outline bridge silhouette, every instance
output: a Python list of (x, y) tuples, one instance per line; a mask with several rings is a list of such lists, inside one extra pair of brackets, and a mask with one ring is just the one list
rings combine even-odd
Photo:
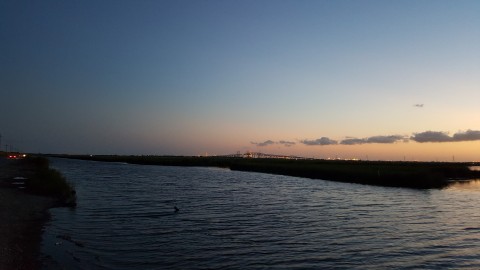
[(242, 153), (238, 152), (234, 154), (222, 155), (222, 157), (226, 157), (245, 158), (263, 158), (282, 159), (311, 159), (309, 158), (301, 157), (297, 156), (285, 155), (280, 155), (270, 154), (258, 152), (252, 152), (248, 151), (244, 153)]

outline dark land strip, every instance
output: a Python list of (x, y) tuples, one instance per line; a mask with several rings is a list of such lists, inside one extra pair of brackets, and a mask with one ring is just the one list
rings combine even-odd
[(402, 162), (380, 161), (357, 161), (335, 160), (291, 159), (218, 157), (165, 156), (128, 156), (106, 155), (55, 155), (59, 157), (96, 161), (117, 162), (123, 162), (133, 164), (174, 166), (196, 166), (228, 168), (232, 170), (257, 172), (326, 180), (393, 187), (403, 187), (420, 189), (443, 188), (456, 181), (463, 181), (475, 179), (480, 179), (480, 172), (469, 170), (470, 166), (479, 165), (474, 163), (430, 162)]

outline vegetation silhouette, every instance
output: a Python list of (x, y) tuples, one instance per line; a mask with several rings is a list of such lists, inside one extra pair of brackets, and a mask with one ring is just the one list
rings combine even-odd
[(443, 188), (449, 185), (453, 180), (480, 178), (480, 172), (469, 170), (470, 163), (424, 162), (402, 162), (380, 161), (360, 161), (297, 159), (248, 158), (226, 157), (160, 156), (147, 156), (87, 155), (55, 155), (59, 157), (110, 162), (122, 162), (134, 164), (174, 166), (195, 166), (228, 168), (232, 170), (256, 172), (302, 177), (335, 181), (394, 187), (405, 187), (421, 189), (436, 188)]
[(28, 157), (23, 161), (31, 164), (34, 169), (34, 174), (26, 182), (26, 191), (34, 194), (46, 196), (55, 198), (60, 206), (76, 206), (76, 192), (73, 185), (69, 182), (66, 179), (61, 173), (56, 170), (49, 167), (49, 160), (44, 157)]

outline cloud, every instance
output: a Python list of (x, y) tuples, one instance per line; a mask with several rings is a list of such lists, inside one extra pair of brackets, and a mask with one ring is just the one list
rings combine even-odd
[(345, 145), (369, 144), (373, 143), (384, 144), (391, 144), (400, 141), (404, 141), (404, 143), (407, 139), (406, 137), (398, 135), (392, 135), (388, 136), (376, 136), (365, 138), (360, 139), (358, 138), (350, 138), (350, 137), (341, 141), (340, 144)]
[(270, 145), (275, 144), (275, 142), (271, 140), (269, 140), (259, 143), (255, 142), (251, 142), (252, 144), (262, 147)]
[(286, 141), (282, 140), (277, 143), (280, 144), (281, 144), (285, 146), (285, 147), (289, 147), (296, 144), (297, 143), (290, 141)]
[(367, 143), (378, 143), (389, 144), (394, 143), (398, 141), (405, 141), (406, 139), (406, 137), (405, 136), (395, 135), (392, 135), (388, 136), (376, 136), (370, 137), (367, 139)]
[(282, 140), (277, 142), (270, 140), (266, 140), (266, 141), (258, 143), (256, 142), (252, 142), (250, 143), (261, 147), (272, 145), (275, 144), (280, 144), (286, 147), (289, 147), (296, 144), (295, 142)]
[(448, 134), (444, 132), (434, 131), (425, 131), (427, 132), (415, 133), (410, 139), (412, 140), (420, 143), (429, 142), (449, 142), (453, 141), (453, 138), (448, 135)]
[(476, 130), (468, 130), (464, 132), (458, 132), (451, 136), (444, 132), (434, 131), (428, 131), (414, 134), (411, 138), (413, 140), (420, 143), (427, 142), (452, 142), (473, 141), (480, 140), (480, 131)]
[(345, 145), (350, 145), (363, 144), (367, 142), (366, 139), (350, 138), (346, 139), (345, 139), (340, 142), (340, 144)]
[(423, 108), (424, 106), (424, 104), (415, 104), (412, 106), (419, 108)]
[(453, 136), (453, 140), (456, 141), (471, 141), (480, 140), (480, 131), (472, 130), (468, 130), (464, 132), (459, 132), (454, 134)]
[[(347, 137), (339, 142), (336, 140), (331, 139), (327, 137), (323, 137), (313, 140), (304, 139), (299, 142), (308, 146), (315, 146), (338, 145), (338, 144), (345, 145), (375, 144), (391, 144), (399, 142), (407, 142), (410, 140), (420, 143), (431, 142), (451, 142), (474, 141), (480, 141), (480, 130), (470, 130), (455, 133), (453, 136), (449, 136), (448, 133), (439, 131), (427, 131), (418, 133), (414, 133), (411, 137), (399, 135), (375, 136), (364, 138)], [(282, 145), (285, 147), (290, 147), (296, 145), (296, 142), (283, 140), (278, 141), (267, 140), (259, 143), (257, 142), (251, 142), (251, 144), (261, 147), (277, 144)]]
[(321, 137), (320, 139), (312, 140), (303, 140), (300, 142), (306, 145), (312, 146), (317, 145), (334, 145), (338, 144), (338, 142), (327, 137)]
[[(348, 137), (340, 142), (340, 144), (345, 145), (354, 145), (363, 144), (378, 143), (389, 144), (394, 143), (400, 141), (404, 141), (409, 140), (405, 136), (395, 135), (388, 136), (375, 136), (367, 138), (360, 138)], [(301, 143), (311, 146), (318, 145), (334, 145), (339, 144), (338, 141), (325, 137), (321, 137), (320, 139), (312, 140), (302, 140)]]

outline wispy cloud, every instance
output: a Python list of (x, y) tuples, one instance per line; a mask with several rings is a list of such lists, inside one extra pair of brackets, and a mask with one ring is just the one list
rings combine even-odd
[(390, 144), (395, 143), (399, 141), (405, 141), (408, 139), (404, 136), (398, 135), (390, 135), (388, 136), (376, 136), (365, 138), (348, 138), (341, 141), (340, 144), (345, 145), (367, 144), (375, 143), (382, 144)]
[(295, 142), (289, 141), (281, 140), (277, 142), (270, 140), (266, 140), (266, 141), (258, 143), (259, 142), (251, 142), (251, 144), (258, 145), (256, 146), (263, 147), (271, 145), (278, 144), (282, 145), (286, 147), (288, 147), (292, 146), (296, 144)]
[(351, 145), (362, 144), (366, 143), (366, 139), (352, 138), (348, 138), (343, 140), (339, 143), (341, 144), (344, 145)]
[(306, 140), (306, 139), (301, 141), (301, 143), (307, 145), (311, 146), (320, 145), (334, 145), (338, 144), (338, 142), (327, 137), (321, 137), (321, 138), (314, 140)]
[(414, 141), (422, 143), (427, 142), (452, 142), (471, 141), (480, 140), (480, 131), (472, 130), (468, 130), (464, 132), (456, 132), (453, 136), (449, 136), (447, 132), (433, 131), (428, 131), (420, 133), (415, 133), (410, 139)]
[(294, 145), (297, 143), (290, 141), (286, 141), (282, 140), (277, 143), (280, 144), (281, 144), (287, 147), (289, 147)]
[(258, 143), (256, 142), (251, 142), (252, 144), (262, 147), (275, 144), (275, 142), (271, 140), (268, 140), (266, 141)]
[[(308, 139), (300, 140), (299, 143), (309, 146), (316, 146), (339, 145), (337, 144), (346, 145), (377, 144), (392, 144), (400, 142), (407, 142), (410, 140), (420, 143), (430, 142), (434, 142), (438, 143), (445, 142), (475, 141), (480, 140), (480, 130), (469, 130), (458, 132), (451, 136), (446, 132), (438, 131), (428, 131), (417, 133), (413, 133), (411, 137), (400, 135), (382, 135), (363, 138), (347, 137), (343, 140), (339, 141), (326, 137), (322, 137), (318, 139), (310, 140)], [(262, 142), (252, 142), (250, 143), (260, 147), (270, 146), (277, 144), (286, 147), (290, 147), (296, 145), (296, 142), (284, 140), (277, 141), (269, 140)]]
[(377, 136), (369, 137), (367, 140), (368, 143), (380, 143), (389, 144), (401, 141), (405, 141), (408, 139), (404, 136), (398, 135), (392, 135), (388, 136)]

